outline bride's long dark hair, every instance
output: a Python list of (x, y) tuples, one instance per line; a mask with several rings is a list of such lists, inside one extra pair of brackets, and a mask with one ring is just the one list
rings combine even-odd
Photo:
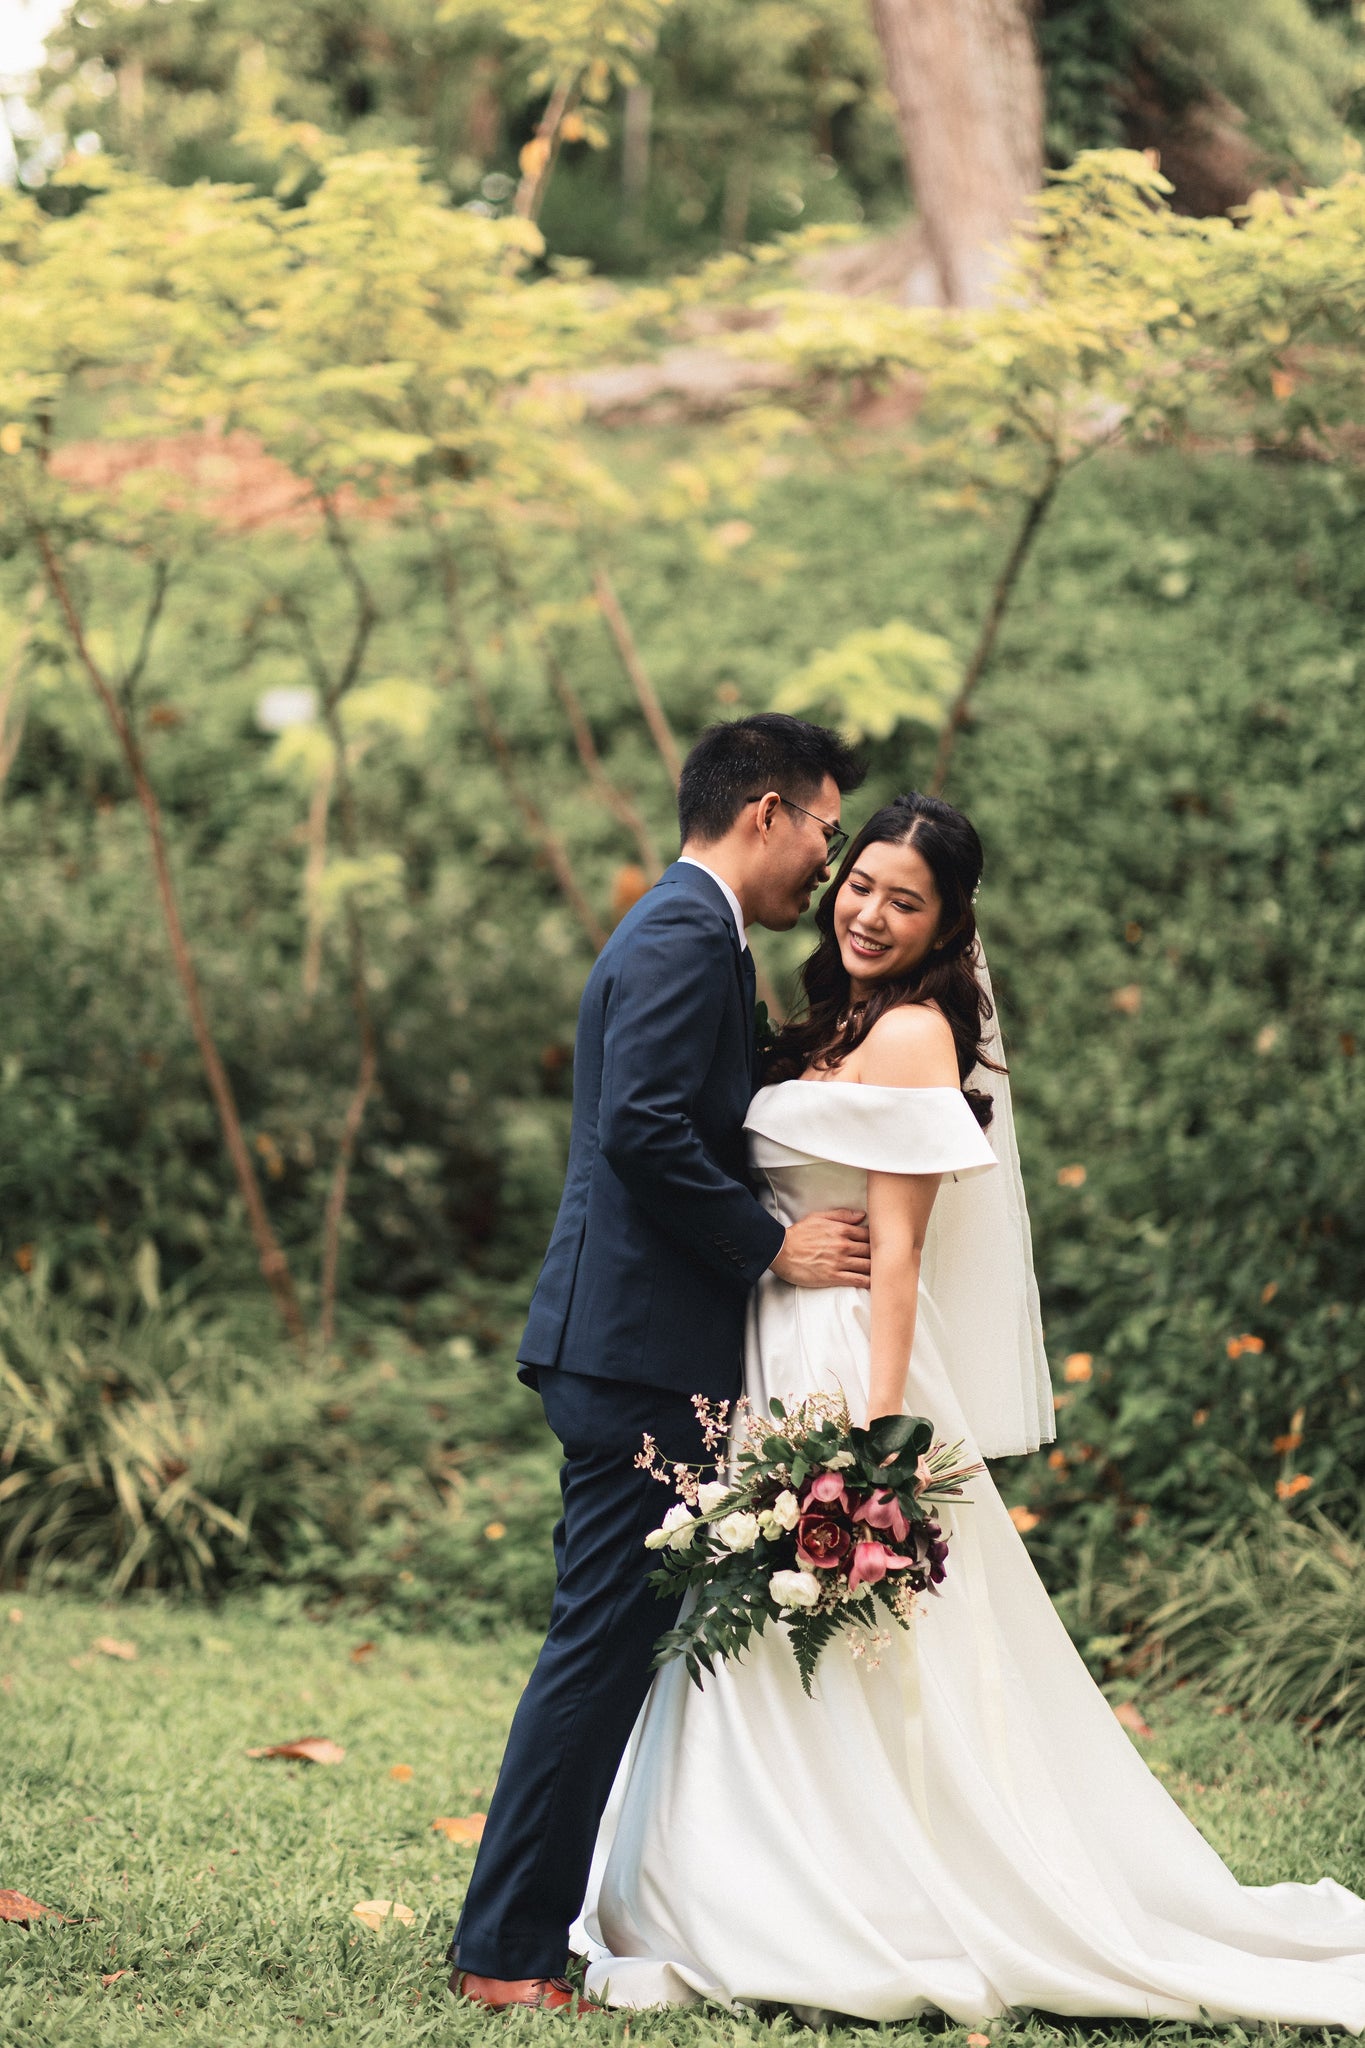
[[(851, 843), (814, 916), (821, 939), (801, 971), (803, 999), (795, 1019), (785, 1023), (764, 1065), (766, 1083), (793, 1078), (809, 1067), (838, 1068), (862, 1042), (886, 1010), (905, 1003), (936, 1003), (952, 1028), (963, 1095), (983, 1127), (992, 1119), (991, 1095), (964, 1085), (977, 1065), (1002, 1071), (985, 1053), (983, 1035), (993, 1013), (991, 1002), (974, 969), (977, 934), (973, 900), (984, 862), (981, 841), (966, 815), (940, 798), (912, 790), (875, 812)], [(939, 924), (928, 953), (902, 978), (879, 985), (859, 1008), (849, 1011), (851, 985), (834, 932), (835, 899), (866, 848), (872, 844), (913, 845), (933, 874), (942, 907)]]

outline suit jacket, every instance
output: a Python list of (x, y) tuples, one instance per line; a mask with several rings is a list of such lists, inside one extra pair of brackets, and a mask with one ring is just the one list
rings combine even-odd
[(754, 1084), (752, 965), (744, 959), (732, 913), (714, 879), (696, 866), (676, 862), (618, 925), (590, 973), (580, 1007), (575, 1053), (573, 1118), (565, 1189), (518, 1353), (522, 1378), (534, 1384), (537, 1368), (558, 1367), (588, 1376), (636, 1382), (716, 1399), (731, 1398), (740, 1390), (746, 1294), (778, 1253), (785, 1233), (746, 1186), (744, 1121)]

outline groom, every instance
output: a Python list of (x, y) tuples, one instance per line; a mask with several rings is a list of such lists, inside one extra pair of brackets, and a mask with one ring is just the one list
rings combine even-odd
[(647, 1431), (666, 1460), (700, 1464), (706, 1455), (692, 1397), (731, 1400), (740, 1393), (746, 1294), (766, 1270), (797, 1286), (869, 1285), (870, 1253), (860, 1213), (812, 1214), (785, 1231), (746, 1186), (743, 1123), (755, 1085), (754, 972), (745, 926), (794, 927), (839, 849), (840, 795), (860, 785), (863, 771), (836, 733), (777, 713), (710, 727), (686, 759), (678, 788), (682, 855), (620, 923), (590, 973), (578, 1016), (572, 1129), (565, 1189), (519, 1353), (521, 1378), (537, 1388), (563, 1450), (562, 1515), (554, 1535), (558, 1579), (548, 1636), (516, 1712), (452, 1952), (451, 1991), (481, 2006), (577, 2010), (565, 1979), (569, 1929), (583, 1903), (598, 1825), (620, 1760), (650, 1683), (652, 1644), (677, 1616), (649, 1590), (644, 1540), (670, 1502), (634, 1461)]

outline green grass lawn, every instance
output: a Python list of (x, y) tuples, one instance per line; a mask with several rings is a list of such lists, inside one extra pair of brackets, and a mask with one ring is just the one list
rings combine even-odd
[[(0, 1927), (0, 2041), (68, 2048), (169, 2036), (197, 2044), (519, 2040), (560, 2023), (525, 2015), (484, 2019), (456, 2008), (446, 1994), (443, 1954), (474, 1853), (431, 1831), (432, 1819), (485, 1808), (507, 1723), (535, 1646), (524, 1634), (475, 1645), (384, 1634), (358, 1663), (363, 1627), (276, 1619), (258, 1604), (212, 1612), (140, 1602), (112, 1609), (61, 1597), (0, 1596), (0, 1881), (72, 1916), (69, 1923)], [(1312, 1754), (1286, 1729), (1249, 1730), (1201, 1704), (1150, 1702), (1154, 1735), (1143, 1751), (1244, 1881), (1331, 1876), (1365, 1889), (1365, 1758), (1358, 1749)], [(687, 2043), (757, 2043), (797, 2029), (723, 2014), (669, 2014), (590, 2019), (585, 2036)], [(1037, 2020), (990, 2029), (997, 2047), (1077, 2039), (1202, 2038), (1187, 2026), (1055, 2028)], [(335, 1768), (248, 1761), (247, 1747), (309, 1735), (328, 1735), (347, 1749)], [(375, 1897), (406, 1902), (416, 1921), (375, 1935), (352, 1916), (352, 1905)], [(950, 2048), (967, 2030), (908, 2026), (878, 2030), (906, 2044), (930, 2032)], [(136, 1646), (134, 1662), (92, 1652), (102, 1634)]]

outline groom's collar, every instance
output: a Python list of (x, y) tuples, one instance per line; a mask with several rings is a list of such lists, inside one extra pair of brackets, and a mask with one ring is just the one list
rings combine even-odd
[(708, 876), (722, 894), (733, 918), (738, 937), (741, 953), (746, 947), (748, 942), (743, 910), (738, 898), (731, 886), (703, 860), (686, 854), (680, 854), (677, 864), (696, 868)]

